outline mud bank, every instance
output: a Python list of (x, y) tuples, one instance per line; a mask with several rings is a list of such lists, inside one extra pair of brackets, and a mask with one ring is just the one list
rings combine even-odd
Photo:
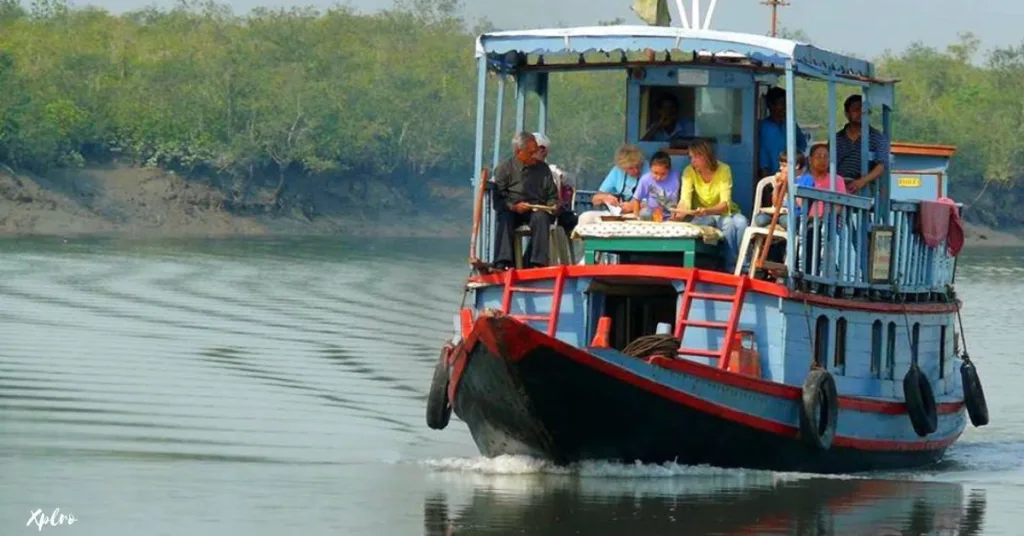
[[(272, 202), (272, 188), (257, 188), (244, 196), (226, 191), (225, 185), (215, 185), (158, 169), (123, 165), (111, 165), (59, 171), (43, 176), (20, 174), (0, 165), (0, 236), (48, 235), (52, 236), (107, 235), (160, 238), (283, 235), (320, 235), (396, 237), (468, 237), (472, 213), (470, 189), (426, 183), (418, 199), (373, 183), (353, 194), (349, 187), (326, 181), (295, 181), (303, 186)], [(1024, 247), (1021, 230), (1002, 231), (967, 223), (964, 228), (968, 247)]]
[[(376, 210), (367, 203), (352, 200), (323, 183), (316, 190), (308, 187), (292, 195), (269, 201), (274, 195), (265, 188), (243, 197), (226, 192), (224, 188), (162, 170), (122, 165), (113, 165), (57, 172), (43, 176), (16, 173), (8, 168), (0, 167), (0, 236), (51, 235), (56, 236), (107, 235), (161, 238), (281, 235), (324, 235), (406, 237), (435, 236), (447, 237), (468, 236), (471, 217), (470, 190), (439, 187), (427, 188), (428, 198), (403, 205), (395, 192), (362, 192), (361, 196), (383, 200), (383, 210)], [(439, 209), (432, 214), (417, 208), (425, 206)]]

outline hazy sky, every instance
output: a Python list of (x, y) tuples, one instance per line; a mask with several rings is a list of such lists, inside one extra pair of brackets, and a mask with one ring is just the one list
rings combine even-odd
[[(916, 40), (938, 47), (956, 40), (958, 33), (968, 31), (980, 36), (985, 48), (1001, 45), (1016, 45), (1024, 42), (1024, 36), (1020, 29), (1024, 20), (1024, 0), (789, 0), (791, 5), (780, 9), (780, 27), (804, 30), (817, 45), (873, 57), (887, 49), (900, 50)], [(588, 25), (620, 17), (631, 23), (640, 23), (630, 9), (633, 0), (463, 0), (469, 19), (485, 16), (502, 29), (554, 26), (563, 23), (571, 25)], [(760, 0), (719, 0), (712, 25), (714, 29), (766, 34), (770, 26), (770, 9), (760, 4)], [(238, 14), (257, 6), (279, 6), (310, 5), (326, 7), (339, 2), (332, 0), (310, 0), (294, 2), (283, 0), (217, 0), (231, 5)], [(93, 4), (118, 13), (155, 3), (147, 0), (72, 0), (76, 5)], [(392, 0), (339, 0), (365, 11), (389, 7)], [(859, 25), (856, 18), (860, 14), (866, 14), (870, 24), (866, 43), (858, 34)], [(171, 0), (159, 0), (156, 5), (172, 5)], [(688, 9), (692, 0), (683, 0)], [(675, 8), (671, 8), (676, 25)], [(705, 7), (710, 0), (702, 0)]]

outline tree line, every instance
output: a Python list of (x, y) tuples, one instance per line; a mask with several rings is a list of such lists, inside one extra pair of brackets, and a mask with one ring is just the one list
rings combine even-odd
[[(117, 16), (93, 7), (71, 9), (63, 0), (35, 0), (27, 7), (15, 0), (0, 0), (0, 163), (41, 174), (50, 169), (115, 159), (198, 175), (228, 177), (238, 187), (257, 180), (281, 190), (296, 181), (376, 181), (412, 191), (425, 177), (465, 186), (472, 174), (476, 81), (472, 42), (478, 33), (491, 28), (487, 21), (471, 23), (463, 18), (459, 0), (404, 0), (389, 9), (368, 15), (343, 6), (320, 11), (311, 8), (257, 9), (243, 16), (213, 2), (184, 0), (172, 9), (146, 8)], [(1012, 209), (1021, 196), (1024, 116), (1024, 46), (999, 48), (988, 53), (983, 64), (972, 63), (979, 42), (969, 35), (944, 51), (918, 44), (875, 60), (882, 74), (898, 77), (896, 140), (955, 144), (960, 148), (951, 171), (955, 195), (980, 207), (971, 217), (986, 224), (1024, 224), (1024, 217)], [(607, 171), (622, 134), (624, 84), (621, 73), (552, 74), (549, 127), (554, 141), (553, 154), (562, 166), (580, 174), (592, 188)], [(800, 120), (825, 124), (823, 87), (798, 87)], [(513, 117), (512, 84), (507, 85), (505, 118)], [(513, 125), (505, 121), (506, 141)]]

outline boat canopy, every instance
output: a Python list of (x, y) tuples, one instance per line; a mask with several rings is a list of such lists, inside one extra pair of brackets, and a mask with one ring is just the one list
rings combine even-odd
[(742, 33), (657, 26), (619, 25), (566, 28), (540, 29), (484, 33), (476, 39), (476, 58), (487, 57), (488, 69), (508, 73), (514, 72), (524, 63), (519, 56), (524, 54), (553, 55), (583, 54), (591, 52), (634, 52), (647, 50), (664, 51), (678, 50), (709, 54), (744, 57), (751, 61), (781, 69), (790, 61), (797, 75), (813, 78), (826, 79), (833, 77), (869, 79), (874, 78), (874, 66), (868, 61), (828, 51), (797, 41)]

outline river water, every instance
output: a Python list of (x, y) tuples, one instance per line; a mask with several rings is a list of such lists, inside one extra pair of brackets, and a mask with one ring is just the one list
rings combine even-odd
[[(951, 535), (1024, 533), (1015, 511), (1024, 497), (1024, 412), (1019, 398), (1024, 381), (1024, 250), (966, 250), (957, 274), (970, 350), (985, 385), (993, 424), (969, 429), (943, 462), (926, 470), (834, 478), (702, 467), (589, 464), (561, 470), (527, 458), (480, 458), (465, 426), (454, 417), (446, 431), (432, 431), (424, 424), (424, 399), (440, 344), (450, 332), (467, 270), (462, 241), (377, 241), (360, 245), (321, 240), (162, 242), (36, 239), (0, 241), (0, 534), (57, 533), (107, 535), (267, 535), (678, 534)], [(36, 523), (59, 507), (54, 526)]]

